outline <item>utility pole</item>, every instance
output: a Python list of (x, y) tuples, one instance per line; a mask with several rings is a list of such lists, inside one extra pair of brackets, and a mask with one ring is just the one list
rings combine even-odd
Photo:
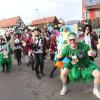
[(37, 19), (39, 19), (39, 9), (35, 9), (35, 10), (37, 14)]

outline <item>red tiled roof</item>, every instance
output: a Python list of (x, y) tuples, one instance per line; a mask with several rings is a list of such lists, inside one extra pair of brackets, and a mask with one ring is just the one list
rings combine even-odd
[(16, 21), (21, 17), (19, 16), (15, 17), (9, 18), (8, 19), (0, 20), (0, 26), (1, 28), (6, 27), (7, 27), (11, 26), (16, 25)]
[(54, 16), (45, 18), (41, 19), (35, 20), (32, 21), (32, 25), (34, 25), (46, 23), (54, 22), (54, 21), (56, 17)]

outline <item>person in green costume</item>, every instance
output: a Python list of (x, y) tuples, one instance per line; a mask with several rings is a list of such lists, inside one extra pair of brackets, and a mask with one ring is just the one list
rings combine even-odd
[(61, 78), (63, 86), (62, 91), (61, 89), (60, 95), (65, 95), (67, 91), (67, 82), (68, 84), (67, 80), (68, 80), (67, 76), (68, 76), (70, 81), (76, 81), (80, 79), (84, 80), (85, 81), (93, 79), (94, 81), (94, 85), (93, 92), (97, 97), (98, 98), (100, 99), (100, 92), (98, 88), (100, 83), (100, 76), (99, 67), (96, 66), (94, 62), (90, 60), (89, 56), (95, 56), (96, 54), (95, 52), (90, 50), (90, 47), (86, 44), (81, 42), (77, 42), (77, 37), (75, 33), (71, 32), (69, 35), (69, 45), (65, 47), (65, 48), (59, 56), (58, 54), (58, 58), (59, 60), (63, 57), (68, 57), (70, 60), (70, 62), (64, 64), (64, 66), (61, 70)]
[(5, 39), (4, 38), (0, 39), (1, 44), (0, 42), (0, 65), (3, 73), (4, 72), (6, 71), (7, 73), (10, 72), (11, 66), (11, 57), (10, 50), (11, 52), (10, 48), (6, 43)]

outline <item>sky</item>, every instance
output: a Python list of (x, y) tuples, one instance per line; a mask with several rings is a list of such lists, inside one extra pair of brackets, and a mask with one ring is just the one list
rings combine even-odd
[(57, 16), (57, 18), (62, 18), (66, 21), (75, 20), (81, 20), (82, 18), (82, 0), (0, 0), (0, 20), (12, 17), (20, 16), (25, 23), (29, 23), (39, 18), (41, 19), (41, 18), (53, 16)]

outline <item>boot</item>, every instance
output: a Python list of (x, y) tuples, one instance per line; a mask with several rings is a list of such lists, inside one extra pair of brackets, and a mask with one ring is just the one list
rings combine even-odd
[(3, 67), (2, 72), (5, 72), (5, 66), (6, 65), (2, 64), (2, 69)]
[(7, 62), (6, 65), (6, 72), (9, 73), (10, 71), (9, 70), (9, 66)]
[(39, 81), (41, 78), (41, 76), (39, 74), (37, 75), (36, 76), (36, 77)]
[(55, 66), (52, 70), (49, 76), (49, 78), (53, 78), (54, 76), (54, 72), (56, 71), (57, 67)]
[(44, 78), (45, 75), (43, 71), (41, 74)]

